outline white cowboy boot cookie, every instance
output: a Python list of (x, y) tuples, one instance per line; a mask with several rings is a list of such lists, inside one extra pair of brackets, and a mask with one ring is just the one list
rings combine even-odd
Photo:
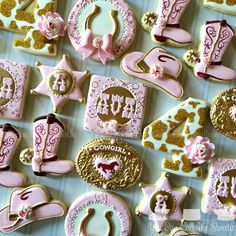
[(222, 58), (230, 42), (234, 38), (235, 33), (232, 27), (228, 24), (226, 20), (218, 21), (208, 21), (202, 26), (200, 36), (200, 45), (198, 51), (192, 50), (187, 51), (184, 55), (184, 59), (185, 63), (194, 69), (194, 73), (197, 77), (205, 80), (210, 79), (217, 81), (224, 82), (230, 81), (236, 79), (236, 71), (227, 67), (222, 64)]
[(167, 44), (171, 46), (179, 47), (183, 47), (188, 45), (188, 44), (192, 43), (192, 38), (191, 34), (187, 32), (180, 27), (180, 19), (187, 7), (191, 0), (170, 0), (166, 1), (164, 0), (160, 0), (159, 3), (158, 9), (156, 13), (152, 12), (147, 12), (142, 18), (141, 23), (144, 29), (150, 32), (152, 40), (156, 43), (160, 45)]
[(56, 175), (60, 175), (68, 173), (74, 171), (74, 162), (67, 160), (60, 160), (62, 161), (57, 160), (57, 154), (56, 152), (58, 148), (60, 141), (64, 131), (64, 127), (63, 123), (56, 118), (54, 114), (49, 114), (49, 115), (36, 118), (33, 125), (33, 145), (34, 145), (33, 149), (29, 148), (22, 151), (20, 155), (20, 159), (23, 163), (28, 165), (32, 165), (32, 169), (35, 175), (40, 176), (45, 176), (48, 174)]
[(4, 124), (6, 125), (0, 125), (0, 185), (7, 187), (16, 187), (21, 186), (25, 184), (27, 180), (27, 178), (24, 174), (16, 172), (14, 172), (10, 170), (10, 166), (14, 153), (16, 149), (19, 144), (21, 137), (18, 131), (9, 124)]

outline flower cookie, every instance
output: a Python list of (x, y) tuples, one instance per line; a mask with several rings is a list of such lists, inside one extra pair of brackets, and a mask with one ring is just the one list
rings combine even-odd
[(183, 94), (183, 90), (182, 86), (178, 80), (178, 77), (182, 70), (182, 64), (180, 60), (176, 57), (170, 54), (163, 49), (159, 47), (155, 47), (146, 53), (138, 52), (133, 52), (125, 55), (121, 63), (121, 67), (123, 71), (129, 75), (133, 76), (149, 84), (153, 87), (166, 93), (171, 96), (175, 98), (181, 98)]
[(230, 89), (225, 91), (221, 93), (213, 100), (210, 111), (210, 118), (213, 125), (219, 132), (228, 137), (232, 139), (236, 140), (236, 88), (232, 88)]
[(215, 81), (223, 82), (227, 82), (236, 79), (236, 71), (227, 67), (222, 64), (222, 58), (230, 42), (233, 38), (235, 34), (234, 29), (228, 24), (226, 20), (220, 20), (222, 21), (215, 20), (217, 21), (208, 21), (202, 26), (200, 36), (200, 43), (198, 51), (192, 50), (187, 51), (184, 55), (184, 60), (186, 64), (193, 68), (195, 76), (204, 80), (211, 79)]
[(61, 112), (63, 107), (68, 100), (73, 100), (78, 101), (81, 103), (85, 102), (85, 99), (82, 94), (81, 90), (81, 86), (84, 80), (88, 77), (89, 73), (88, 71), (82, 72), (77, 71), (73, 71), (71, 63), (71, 59), (69, 55), (63, 55), (62, 60), (54, 67), (43, 65), (39, 62), (36, 63), (40, 71), (43, 78), (42, 82), (38, 85), (35, 89), (31, 90), (31, 93), (37, 95), (42, 95), (49, 96), (53, 104), (54, 108), (54, 112), (59, 113)]
[(147, 126), (144, 130), (142, 144), (143, 146), (154, 149), (161, 152), (170, 153), (172, 156), (172, 160), (166, 159), (163, 161), (162, 168), (166, 171), (179, 175), (190, 177), (201, 177), (202, 173), (202, 168), (199, 166), (204, 163), (210, 163), (215, 154), (214, 150), (215, 148), (214, 144), (207, 138), (201, 136), (208, 111), (208, 106), (206, 102), (194, 98), (190, 98), (181, 103), (161, 117)]
[(79, 0), (74, 7), (70, 14), (68, 21), (68, 33), (72, 44), (77, 51), (82, 54), (84, 59), (90, 58), (105, 64), (109, 61), (114, 60), (127, 50), (133, 41), (136, 31), (136, 21), (132, 10), (126, 2), (126, 0)]
[(130, 145), (122, 140), (110, 138), (101, 138), (93, 141), (82, 148), (77, 157), (75, 163), (77, 171), (82, 178), (89, 183), (94, 185), (100, 188), (114, 190), (125, 189), (136, 183), (140, 178), (142, 174), (143, 170), (143, 165), (140, 157), (136, 150)]
[(168, 173), (163, 172), (160, 179), (153, 185), (149, 184), (148, 185), (141, 183), (140, 186), (144, 195), (142, 200), (136, 208), (136, 214), (139, 216), (143, 215), (148, 216), (149, 220), (154, 223), (154, 228), (156, 232), (161, 233), (166, 221), (183, 221), (183, 216), (181, 208), (181, 205), (184, 200), (191, 192), (189, 188), (183, 187), (178, 189), (172, 188), (168, 178)]
[(152, 40), (156, 43), (160, 45), (166, 44), (177, 47), (182, 47), (186, 46), (192, 42), (192, 37), (189, 33), (182, 29), (179, 23), (182, 15), (186, 9), (191, 0), (159, 0), (159, 5), (156, 13), (152, 12), (147, 12), (142, 18), (141, 23), (143, 27), (146, 31), (150, 32)]
[(25, 34), (25, 39), (19, 38), (15, 39), (14, 43), (14, 47), (25, 52), (39, 55), (54, 56), (57, 54), (57, 41), (58, 37), (64, 35), (65, 25), (64, 21), (59, 16), (55, 11), (57, 6), (57, 0), (35, 0), (33, 3), (32, 0), (25, 0), (21, 1), (11, 0), (2, 0), (0, 4), (0, 28), (6, 30), (19, 33)]
[(65, 220), (65, 228), (66, 236), (87, 235), (112, 235), (129, 236), (131, 232), (131, 215), (128, 208), (122, 199), (116, 195), (104, 192), (94, 192), (96, 191), (84, 194), (74, 201), (69, 209), (68, 213)]
[(228, 159), (215, 159), (212, 163), (209, 169), (208, 173), (208, 177), (205, 182), (203, 190), (202, 209), (203, 213), (208, 214), (212, 214), (218, 216), (219, 219), (230, 220), (234, 220), (236, 217), (236, 161)]
[(14, 190), (11, 194), (9, 205), (0, 210), (0, 232), (5, 233), (11, 233), (24, 226), (30, 223), (41, 220), (52, 218), (61, 217), (66, 213), (67, 209), (66, 205), (62, 202), (58, 200), (55, 200), (51, 198), (50, 194), (46, 188), (40, 185), (31, 185), (31, 186)]
[(20, 134), (17, 129), (11, 126), (11, 124), (3, 124), (5, 125), (0, 125), (0, 185), (2, 185), (8, 187), (18, 187), (23, 185), (26, 183), (27, 179), (25, 175), (20, 173), (11, 171), (10, 169), (10, 165), (12, 160), (14, 156), (15, 151), (18, 146), (20, 142), (21, 137)]
[(213, 10), (224, 13), (232, 15), (236, 15), (236, 1), (234, 0), (204, 0), (204, 6), (205, 6)]
[(21, 119), (23, 114), (24, 102), (26, 94), (30, 72), (30, 66), (15, 61), (5, 60), (0, 60), (0, 118)]
[(84, 129), (90, 131), (98, 133), (133, 138), (140, 138), (144, 116), (147, 93), (147, 87), (143, 84), (120, 80), (116, 79), (116, 78), (93, 75), (90, 84), (88, 99), (84, 124)]
[(176, 227), (172, 229), (169, 235), (170, 236), (202, 236), (204, 235), (197, 232), (192, 232), (185, 230), (184, 230), (180, 228)]
[(28, 148), (22, 151), (20, 155), (20, 159), (22, 163), (28, 165), (32, 165), (32, 169), (35, 175), (40, 176), (46, 176), (47, 174), (58, 175), (66, 174), (74, 170), (74, 162), (67, 160), (57, 160), (57, 150), (60, 143), (60, 140), (63, 134), (64, 130), (64, 126), (62, 122), (56, 118), (52, 113), (48, 115), (39, 117), (34, 120), (33, 127), (33, 142), (34, 148)]

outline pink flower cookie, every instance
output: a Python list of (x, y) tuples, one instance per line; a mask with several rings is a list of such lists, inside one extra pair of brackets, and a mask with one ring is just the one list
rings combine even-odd
[[(111, 235), (130, 236), (132, 224), (131, 219), (131, 215), (128, 208), (123, 200), (119, 196), (104, 192), (95, 191), (84, 194), (74, 201), (69, 209), (68, 213), (65, 220), (65, 230), (66, 236), (87, 235), (94, 235), (95, 232), (99, 232), (100, 235)], [(95, 224), (91, 222), (97, 222)]]
[(133, 41), (136, 30), (136, 20), (131, 8), (129, 6), (124, 0), (86, 0), (84, 1), (78, 1), (70, 14), (68, 21), (68, 33), (72, 44), (76, 50), (83, 55), (83, 59), (90, 58), (94, 60), (99, 61), (105, 64), (109, 61), (114, 60), (125, 52), (129, 47)]
[(31, 185), (31, 186), (14, 190), (11, 194), (9, 205), (0, 210), (0, 219), (1, 217), (0, 226), (0, 232), (5, 233), (11, 233), (24, 226), (30, 223), (41, 220), (63, 216), (66, 213), (67, 209), (66, 205), (62, 202), (58, 200), (55, 200), (51, 198), (50, 194), (46, 188), (40, 185)]
[(167, 173), (163, 172), (160, 179), (154, 185), (148, 184), (148, 185), (141, 183), (140, 186), (144, 195), (142, 200), (136, 208), (136, 214), (139, 216), (143, 215), (148, 216), (148, 219), (154, 223), (154, 228), (156, 232), (160, 233), (165, 225), (166, 221), (182, 221), (183, 215), (180, 207), (185, 198), (191, 193), (190, 189), (186, 187), (183, 187), (179, 189), (173, 189), (170, 184), (168, 177), (169, 177)]
[(205, 182), (203, 190), (202, 209), (203, 213), (208, 214), (212, 214), (218, 216), (218, 219), (223, 220), (234, 220), (236, 217), (236, 175), (236, 161), (232, 159), (233, 160), (227, 159), (219, 159), (215, 158), (212, 162), (208, 172), (208, 177)]
[(0, 60), (0, 117), (2, 118), (17, 119), (21, 119), (23, 114), (24, 102), (28, 85), (29, 76), (30, 70), (30, 66), (14, 61), (4, 60)]
[(122, 70), (127, 74), (137, 78), (147, 83), (151, 86), (166, 93), (176, 99), (183, 97), (183, 89), (181, 83), (177, 80), (182, 70), (182, 64), (180, 60), (176, 57), (167, 52), (163, 49), (159, 47), (155, 47), (146, 53), (140, 52), (133, 52), (126, 55), (124, 57), (122, 60), (121, 65)]
[(57, 150), (60, 143), (60, 140), (63, 134), (64, 130), (64, 126), (62, 122), (56, 118), (52, 113), (48, 115), (39, 117), (34, 120), (33, 127), (33, 141), (34, 146), (33, 149), (29, 148), (22, 151), (20, 155), (20, 159), (22, 163), (28, 165), (32, 165), (32, 169), (35, 175), (40, 176), (46, 176), (47, 174), (58, 175), (66, 174), (72, 172), (74, 169), (74, 162), (67, 160), (57, 160)]
[(47, 66), (42, 64), (38, 62), (36, 64), (40, 71), (43, 78), (42, 82), (38, 85), (35, 89), (31, 90), (31, 93), (37, 95), (42, 95), (49, 96), (53, 104), (54, 108), (54, 112), (59, 113), (61, 112), (63, 107), (68, 100), (73, 100), (78, 101), (81, 103), (85, 102), (85, 99), (82, 94), (81, 90), (81, 86), (84, 80), (88, 77), (89, 73), (88, 71), (83, 72), (75, 71), (72, 68), (71, 61), (71, 57), (68, 55), (63, 55), (62, 60), (54, 67)]
[(24, 174), (16, 172), (11, 171), (10, 169), (10, 165), (12, 160), (14, 156), (15, 151), (17, 148), (20, 142), (21, 137), (20, 134), (17, 129), (11, 126), (11, 124), (7, 124), (3, 125), (0, 125), (0, 185), (7, 187), (17, 187), (21, 186), (25, 184), (27, 180), (27, 178)]
[(58, 13), (55, 13), (49, 12), (42, 16), (41, 17), (37, 27), (39, 27), (41, 32), (48, 40), (57, 39), (61, 36), (64, 36), (65, 34), (66, 29), (66, 25), (64, 21)]
[(214, 148), (215, 150), (215, 146), (214, 144), (210, 142), (210, 139), (201, 137), (202, 136), (196, 136), (198, 137), (189, 139), (185, 147), (185, 153), (188, 159), (190, 159), (192, 164), (197, 164), (210, 163), (215, 155)]
[(199, 78), (206, 80), (211, 79), (215, 81), (224, 82), (228, 82), (232, 80), (236, 79), (236, 71), (223, 65), (222, 60), (224, 54), (231, 41), (234, 37), (235, 33), (233, 28), (228, 24), (226, 20), (216, 20), (214, 21), (208, 21), (202, 26), (201, 30), (200, 39), (200, 43), (198, 51), (190, 50), (185, 53), (183, 57), (186, 64), (193, 68), (194, 74)]
[(160, 45), (166, 44), (171, 46), (180, 47), (186, 46), (192, 42), (192, 35), (180, 27), (180, 20), (184, 12), (189, 4), (191, 0), (167, 0), (169, 1), (163, 0), (159, 0), (158, 8), (156, 13), (152, 12), (146, 12), (142, 18), (141, 23), (143, 27), (146, 31), (150, 32), (152, 40), (156, 43)]
[(141, 134), (146, 102), (147, 88), (145, 85), (138, 83), (133, 83), (128, 81), (124, 81), (116, 79), (116, 78), (93, 75), (91, 79), (88, 97), (88, 101), (87, 105), (85, 118), (84, 123), (84, 129), (90, 131), (96, 132), (97, 133), (113, 135), (132, 138), (139, 138)]

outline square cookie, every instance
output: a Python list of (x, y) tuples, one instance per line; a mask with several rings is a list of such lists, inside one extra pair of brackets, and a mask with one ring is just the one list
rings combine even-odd
[(209, 169), (208, 177), (204, 185), (202, 203), (202, 209), (203, 213), (216, 215), (219, 219), (228, 220), (232, 220), (236, 218), (236, 160), (232, 159), (214, 159)]
[(4, 60), (0, 60), (0, 118), (21, 119), (23, 111), (24, 99), (27, 90), (30, 68), (28, 65), (24, 64), (14, 61)]
[(139, 138), (141, 134), (147, 94), (147, 88), (145, 84), (135, 83), (128, 81), (124, 81), (109, 77), (94, 75), (91, 79), (88, 97), (88, 101), (86, 109), (86, 113), (84, 123), (84, 129), (90, 131), (102, 134), (133, 138)]

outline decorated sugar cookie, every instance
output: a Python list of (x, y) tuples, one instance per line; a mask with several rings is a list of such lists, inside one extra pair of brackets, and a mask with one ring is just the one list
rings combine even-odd
[(236, 161), (228, 159), (215, 159), (212, 163), (209, 169), (208, 173), (208, 177), (205, 182), (203, 190), (202, 209), (203, 213), (216, 215), (219, 219), (228, 220), (234, 220), (236, 217)]
[(32, 169), (35, 175), (40, 176), (46, 176), (47, 174), (58, 175), (66, 174), (72, 172), (74, 169), (74, 162), (67, 160), (57, 160), (58, 156), (57, 155), (57, 150), (60, 143), (60, 140), (63, 134), (64, 130), (64, 126), (62, 122), (56, 118), (52, 113), (48, 115), (39, 117), (34, 120), (33, 127), (33, 148), (28, 148), (22, 151), (20, 155), (20, 159), (22, 163), (28, 165), (32, 165)]
[(175, 98), (180, 98), (183, 94), (183, 90), (182, 86), (178, 80), (178, 77), (182, 70), (182, 64), (180, 60), (176, 57), (170, 54), (160, 47), (152, 48), (148, 53), (137, 52), (133, 52), (126, 55), (123, 59), (121, 63), (121, 67), (123, 71), (129, 75), (133, 76), (147, 83), (151, 86), (160, 90)]
[(116, 79), (116, 78), (93, 75), (90, 84), (84, 125), (84, 129), (90, 131), (98, 133), (133, 138), (139, 138), (141, 134), (143, 121), (144, 117), (147, 93), (147, 87), (143, 84), (120, 80)]
[(221, 93), (214, 99), (211, 106), (210, 115), (211, 121), (213, 125), (219, 132), (228, 137), (232, 139), (236, 140), (236, 88), (232, 88)]
[(181, 28), (180, 23), (179, 23), (182, 15), (186, 9), (191, 0), (160, 0), (158, 6), (157, 12), (147, 12), (142, 18), (141, 23), (143, 27), (146, 31), (150, 32), (152, 40), (156, 43), (160, 45), (166, 44), (172, 46), (178, 47), (182, 47), (186, 46), (192, 42), (192, 37), (190, 33)]
[(0, 118), (21, 119), (23, 114), (24, 102), (28, 85), (29, 76), (30, 70), (30, 66), (15, 61), (5, 60), (0, 60)]
[(227, 82), (236, 79), (236, 71), (227, 67), (222, 64), (222, 58), (230, 42), (233, 38), (235, 34), (234, 29), (228, 24), (226, 20), (219, 21), (218, 20), (214, 21), (208, 21), (202, 26), (200, 34), (200, 42), (198, 51), (192, 50), (187, 51), (184, 55), (184, 60), (186, 64), (193, 68), (195, 76), (202, 79), (206, 80), (210, 79), (221, 82)]
[(2, 0), (0, 3), (0, 28), (6, 30), (19, 33), (25, 34), (25, 39), (17, 38), (14, 42), (14, 47), (25, 52), (39, 55), (54, 56), (57, 54), (57, 40), (59, 36), (63, 36), (65, 32), (66, 27), (64, 22), (60, 16), (55, 12), (57, 4), (57, 0), (34, 0), (36, 1), (28, 0)]
[(73, 202), (70, 208), (66, 217), (65, 224), (65, 228), (66, 236), (87, 235), (92, 235), (96, 236), (101, 235), (105, 235), (109, 236), (112, 235), (129, 236), (131, 231), (131, 215), (128, 209), (123, 200), (119, 197), (115, 195), (109, 193), (103, 192), (90, 192), (81, 196)]
[(109, 61), (114, 60), (127, 50), (133, 41), (136, 31), (136, 21), (132, 10), (129, 6), (126, 0), (79, 0), (75, 5), (70, 14), (68, 21), (68, 34), (72, 44), (76, 50), (83, 55), (83, 59), (91, 58), (92, 59), (101, 62), (105, 64)]
[(147, 126), (144, 130), (142, 144), (143, 146), (157, 150), (165, 153), (169, 153), (172, 155), (172, 159), (164, 159), (162, 166), (164, 170), (175, 174), (190, 177), (201, 177), (202, 173), (202, 169), (200, 165), (206, 163), (210, 163), (215, 154), (215, 145), (207, 138), (201, 136), (208, 111), (208, 106), (206, 102), (194, 98), (190, 98), (175, 107), (164, 115)]
[(21, 137), (19, 132), (13, 127), (9, 124), (4, 124), (6, 125), (0, 125), (0, 185), (8, 187), (17, 187), (21, 186), (25, 184), (27, 180), (27, 178), (24, 174), (16, 172), (11, 171), (10, 169), (10, 165), (12, 160), (14, 156), (15, 151), (19, 144)]
[(41, 220), (59, 217), (63, 216), (66, 213), (67, 209), (66, 205), (62, 202), (58, 200), (53, 200), (50, 194), (46, 188), (40, 185), (31, 185), (31, 186), (14, 190), (11, 194), (9, 202), (9, 205), (0, 210), (0, 219), (1, 217), (0, 226), (0, 232), (5, 233), (11, 233), (24, 226), (30, 223)]
[(143, 171), (143, 165), (140, 157), (136, 150), (132, 146), (125, 142), (121, 140), (112, 138), (101, 138), (93, 141), (82, 148), (77, 157), (75, 163), (77, 171), (82, 178), (89, 183), (101, 188), (113, 190), (121, 189), (125, 189), (129, 187), (137, 182), (141, 176)]
[(203, 236), (203, 234), (196, 232), (192, 232), (185, 230), (184, 230), (180, 228), (176, 227), (170, 232), (169, 236)]
[(172, 188), (168, 178), (168, 173), (163, 172), (160, 179), (153, 185), (149, 184), (148, 185), (141, 183), (140, 186), (144, 195), (142, 200), (136, 208), (136, 214), (139, 216), (143, 215), (148, 216), (148, 219), (154, 223), (154, 229), (160, 234), (167, 220), (168, 221), (182, 221), (183, 217), (182, 211), (181, 209), (181, 205), (184, 200), (191, 192), (189, 188), (183, 187), (178, 189)]
[(54, 67), (47, 66), (42, 64), (38, 62), (36, 64), (40, 71), (43, 78), (42, 82), (38, 85), (35, 89), (31, 90), (31, 93), (37, 95), (42, 95), (49, 96), (53, 104), (54, 108), (54, 112), (59, 113), (61, 112), (63, 107), (68, 100), (73, 100), (78, 101), (81, 103), (85, 102), (85, 98), (83, 96), (81, 91), (81, 87), (83, 82), (89, 75), (89, 71), (81, 72), (72, 70), (71, 59), (69, 55), (63, 55), (62, 60)]
[(236, 15), (236, 1), (234, 0), (204, 0), (204, 6), (205, 6), (213, 10), (224, 13), (234, 15)]

